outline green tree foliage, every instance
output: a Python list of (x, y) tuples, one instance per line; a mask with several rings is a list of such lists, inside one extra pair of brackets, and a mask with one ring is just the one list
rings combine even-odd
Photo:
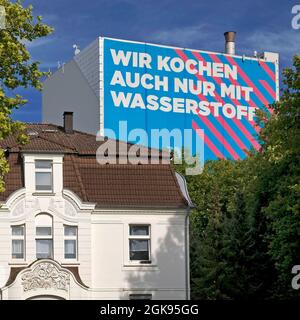
[(294, 56), (294, 68), (284, 70), (284, 83), (286, 86), (281, 97), (280, 102), (275, 104), (274, 109), (274, 115), (267, 123), (262, 132), (261, 137), (264, 143), (261, 158), (266, 168), (265, 173), (261, 180), (261, 188), (269, 190), (266, 204), (261, 211), (269, 218), (271, 232), (269, 237), (270, 245), (270, 253), (274, 261), (278, 275), (276, 286), (279, 289), (277, 293), (279, 297), (299, 297), (300, 293), (292, 289), (290, 284), (291, 280), (291, 270), (294, 264), (300, 264), (300, 56)]
[(227, 160), (210, 161), (206, 163), (202, 174), (198, 176), (188, 176), (187, 178), (192, 199), (196, 204), (198, 208), (191, 213), (191, 253), (192, 293), (194, 298), (203, 299), (240, 299), (265, 298), (273, 285), (274, 279), (274, 269), (268, 251), (268, 246), (265, 240), (267, 225), (266, 218), (262, 216), (258, 205), (254, 208), (255, 196), (253, 181), (255, 174), (253, 167), (255, 160), (251, 157), (245, 160), (237, 162)]
[[(20, 142), (25, 143), (27, 139), (23, 132), (24, 126), (19, 122), (12, 121), (11, 115), (13, 110), (27, 103), (20, 95), (14, 93), (16, 89), (21, 88), (32, 87), (41, 90), (41, 84), (40, 79), (46, 73), (39, 71), (39, 63), (32, 60), (29, 52), (26, 47), (26, 43), (33, 41), (38, 38), (46, 36), (53, 30), (50, 27), (42, 23), (42, 18), (39, 16), (34, 18), (32, 12), (32, 5), (26, 8), (22, 6), (22, 1), (18, 1), (14, 2), (6, 0), (0, 0), (0, 6), (5, 7), (6, 17), (5, 16), (6, 24), (4, 29), (0, 29), (0, 140), (13, 133), (18, 133)], [(3, 178), (9, 169), (4, 154), (3, 150), (0, 150), (0, 192), (4, 190)]]
[[(240, 161), (219, 160), (206, 162), (202, 174), (195, 176), (186, 176), (191, 197), (197, 207), (191, 214), (191, 275), (192, 297), (200, 299), (259, 299), (282, 298), (300, 298), (300, 292), (291, 288), (292, 267), (300, 262), (300, 94), (300, 56), (295, 56), (294, 61), (294, 68), (284, 70), (284, 88), (280, 101), (273, 105), (274, 112), (272, 115), (258, 114), (258, 119), (265, 125), (260, 134), (262, 149), (258, 152), (252, 151), (247, 159)], [(184, 174), (184, 165), (175, 167)]]

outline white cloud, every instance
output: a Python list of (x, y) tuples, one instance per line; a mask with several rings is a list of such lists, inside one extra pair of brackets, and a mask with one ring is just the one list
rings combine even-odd
[[(285, 63), (290, 62), (293, 55), (300, 54), (300, 31), (296, 31), (291, 28), (280, 32), (272, 31), (254, 30), (242, 37), (237, 37), (237, 54), (245, 53), (251, 55), (252, 55), (254, 50), (261, 52), (267, 51), (279, 53), (281, 61)], [(183, 47), (193, 47), (202, 50), (206, 50), (219, 52), (223, 50), (224, 42), (224, 38), (221, 33), (210, 26), (202, 24), (192, 26), (179, 28), (175, 28), (167, 30), (158, 31), (148, 37), (147, 41), (171, 45), (177, 45)]]
[(54, 37), (46, 37), (44, 38), (40, 38), (32, 41), (28, 41), (26, 40), (21, 42), (28, 48), (31, 49), (31, 48), (35, 48), (43, 46), (48, 44), (56, 40)]
[(179, 28), (175, 28), (167, 30), (158, 31), (149, 37), (150, 41), (173, 44), (173, 45), (188, 46), (200, 40), (206, 40), (209, 36), (207, 33), (207, 26), (203, 24), (198, 25)]
[(42, 22), (48, 24), (50, 24), (57, 21), (59, 19), (58, 15), (52, 14), (44, 14), (46, 15), (42, 15)]
[(290, 56), (299, 53), (300, 43), (300, 31), (296, 31), (292, 30), (286, 30), (281, 32), (261, 31), (256, 31), (244, 39), (247, 46), (254, 50), (263, 51), (270, 51), (279, 53), (283, 59), (290, 59)]

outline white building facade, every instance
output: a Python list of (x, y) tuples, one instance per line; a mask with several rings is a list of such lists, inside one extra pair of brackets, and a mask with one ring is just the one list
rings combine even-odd
[[(117, 165), (112, 169), (109, 165), (99, 166), (90, 150), (77, 152), (80, 148), (73, 142), (83, 140), (81, 147), (88, 144), (94, 137), (79, 132), (66, 134), (64, 128), (54, 126), (50, 128), (45, 125), (33, 125), (30, 129), (31, 141), (28, 146), (21, 148), (15, 146), (10, 140), (5, 142), (8, 160), (12, 168), (6, 179), (7, 188), (1, 198), (0, 219), (0, 299), (189, 299), (188, 226), (188, 215), (191, 204), (186, 189), (185, 181), (167, 165), (148, 166), (144, 165), (136, 167)], [(148, 185), (138, 190), (140, 183)]]

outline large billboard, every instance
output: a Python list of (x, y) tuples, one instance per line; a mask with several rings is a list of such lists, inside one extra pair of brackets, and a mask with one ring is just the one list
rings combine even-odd
[[(187, 138), (184, 147), (195, 153), (195, 145), (201, 141), (204, 145), (204, 160), (222, 158), (239, 160), (247, 156), (247, 150), (261, 148), (256, 138), (260, 129), (255, 123), (255, 110), (259, 108), (269, 112), (273, 112), (268, 106), (278, 98), (278, 66), (277, 61), (237, 56), (143, 43), (105, 38), (101, 38), (102, 44), (102, 50), (101, 77), (104, 81), (99, 95), (103, 97), (104, 123), (105, 133), (114, 131), (118, 139), (122, 140), (124, 125), (120, 130), (120, 122), (125, 123), (127, 132), (140, 128), (147, 132), (149, 138), (138, 141), (132, 141), (159, 148), (173, 147), (176, 139), (172, 139), (169, 146), (167, 141), (154, 142), (150, 139), (152, 130), (179, 130), (183, 133), (185, 129), (193, 132), (193, 137)], [(204, 129), (200, 136), (198, 129)]]

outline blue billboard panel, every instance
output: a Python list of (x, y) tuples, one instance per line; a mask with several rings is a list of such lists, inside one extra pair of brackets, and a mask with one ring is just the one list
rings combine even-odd
[[(260, 148), (256, 137), (260, 129), (255, 123), (255, 112), (257, 108), (272, 112), (268, 105), (276, 101), (276, 68), (275, 63), (254, 59), (200, 51), (104, 38), (103, 43), (103, 64), (104, 128), (114, 130), (118, 139), (122, 140), (123, 130), (120, 130), (120, 121), (126, 121), (127, 133), (136, 129), (140, 128), (146, 131), (148, 135), (139, 141), (132, 141), (156, 148), (179, 147), (179, 142), (174, 139), (169, 142), (151, 139), (154, 130), (179, 130), (184, 135), (185, 130), (192, 132), (192, 136), (182, 140), (185, 148), (194, 153), (199, 139), (204, 143), (204, 160), (222, 158), (239, 160), (247, 156), (247, 150)], [(202, 129), (204, 134), (200, 136), (198, 129)]]

